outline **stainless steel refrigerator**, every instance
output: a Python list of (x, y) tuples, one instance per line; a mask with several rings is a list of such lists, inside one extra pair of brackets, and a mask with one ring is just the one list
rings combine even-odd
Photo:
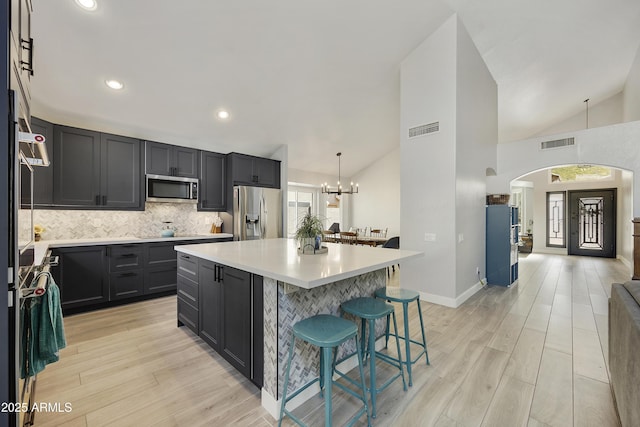
[(233, 204), (234, 240), (251, 240), (282, 237), (283, 224), (282, 203), (282, 191), (277, 189), (243, 186), (235, 186), (233, 192)]

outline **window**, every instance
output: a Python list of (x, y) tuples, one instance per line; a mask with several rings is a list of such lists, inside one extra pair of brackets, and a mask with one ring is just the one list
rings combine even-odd
[(315, 202), (313, 201), (317, 200), (317, 190), (310, 188), (298, 188), (290, 186), (288, 192), (288, 218), (287, 233), (289, 237), (294, 237), (300, 219), (307, 213), (318, 214), (318, 210)]
[(547, 247), (566, 247), (565, 202), (565, 192), (547, 192), (547, 232), (546, 241)]

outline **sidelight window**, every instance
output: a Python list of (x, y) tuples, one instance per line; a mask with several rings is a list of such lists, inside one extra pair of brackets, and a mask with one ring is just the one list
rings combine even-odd
[(546, 242), (547, 247), (566, 247), (566, 226), (565, 219), (566, 213), (565, 192), (547, 192), (547, 200), (546, 204), (547, 208), (547, 219)]

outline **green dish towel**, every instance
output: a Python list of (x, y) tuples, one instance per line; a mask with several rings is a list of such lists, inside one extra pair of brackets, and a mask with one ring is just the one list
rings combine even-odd
[(66, 347), (59, 289), (50, 273), (42, 272), (33, 279), (36, 284), (42, 275), (47, 275), (46, 293), (41, 296), (32, 298), (26, 302), (22, 314), (22, 339), (21, 378), (32, 376), (42, 371), (47, 364), (53, 363), (59, 360), (59, 350)]

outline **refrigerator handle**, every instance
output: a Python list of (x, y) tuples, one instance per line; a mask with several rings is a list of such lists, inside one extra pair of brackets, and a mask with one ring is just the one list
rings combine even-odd
[(266, 238), (265, 232), (266, 222), (266, 204), (263, 192), (260, 199), (260, 217), (259, 215), (260, 238), (262, 239)]

